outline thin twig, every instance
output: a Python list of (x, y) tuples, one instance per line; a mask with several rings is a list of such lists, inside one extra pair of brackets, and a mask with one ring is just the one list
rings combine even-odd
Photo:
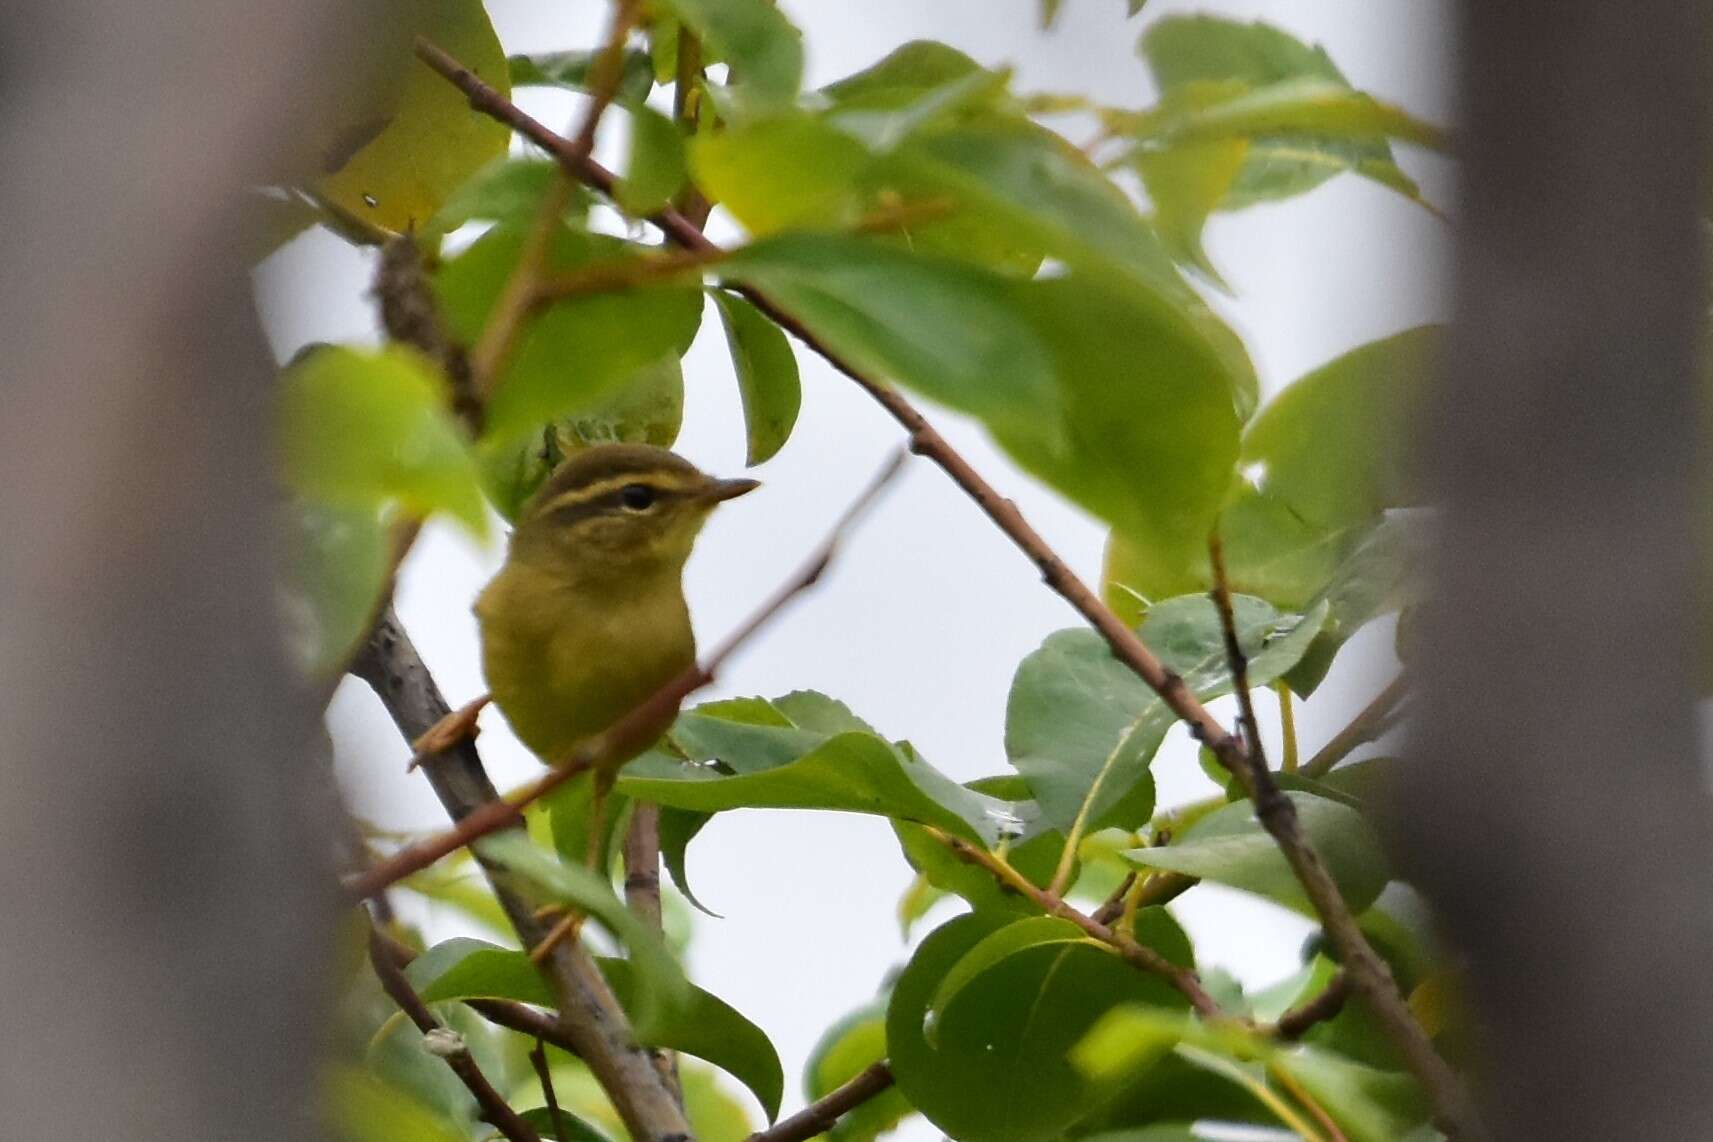
[[(1108, 643), (1115, 657), (1135, 671), (1227, 770), (1240, 777), (1251, 768), (1242, 740), (1226, 731), (1176, 673), (1164, 666), (1130, 629), (1071, 569), (1010, 501), (998, 493), (899, 392), (844, 361), (801, 323), (758, 292), (748, 288), (742, 291), (754, 305), (870, 394), (909, 433), (912, 450), (934, 461), (1035, 564), (1047, 585), (1073, 606)], [(1255, 803), (1263, 825), (1279, 845), (1356, 983), (1410, 1068), (1426, 1089), (1437, 1117), (1450, 1134), (1480, 1135), (1479, 1119), (1461, 1083), (1415, 1021), (1384, 964), (1361, 933), (1329, 874), (1303, 835), (1293, 804), (1276, 790), (1268, 776)], [(613, 174), (522, 111), (437, 46), (420, 37), (416, 41), (416, 55), (465, 93), (474, 109), (513, 127), (555, 157), (570, 174), (609, 196), (616, 181)], [(668, 207), (649, 218), (670, 240), (692, 251), (716, 248), (687, 217)]]
[(1274, 1027), (1274, 1033), (1279, 1039), (1290, 1040), (1299, 1039), (1316, 1024), (1335, 1018), (1342, 1010), (1349, 995), (1350, 986), (1348, 973), (1341, 971), (1334, 975), (1323, 990), (1311, 999), (1281, 1015)]
[(1318, 778), (1329, 772), (1353, 750), (1380, 737), (1394, 725), (1397, 708), (1407, 694), (1407, 679), (1400, 675), (1354, 717), (1350, 723), (1299, 768), (1304, 777)]
[(828, 535), (792, 577), (699, 665), (686, 670), (601, 733), (584, 741), (540, 778), (505, 798), (494, 798), (468, 812), (454, 828), (407, 847), (342, 884), (347, 900), (356, 901), (367, 897), (428, 866), (452, 852), (498, 830), (523, 823), (522, 810), (579, 773), (633, 756), (651, 743), (688, 695), (711, 682), (729, 657), (794, 598), (815, 584), (828, 566), (842, 538), (900, 470), (906, 453), (896, 453), (833, 525)]
[(591, 262), (561, 274), (541, 277), (535, 284), (531, 304), (539, 305), (600, 293), (615, 292), (670, 281), (730, 256), (726, 250), (708, 251), (675, 251), (647, 257), (630, 256)]
[(1211, 593), (1220, 618), (1228, 664), (1240, 711), (1240, 726), (1246, 737), (1248, 757), (1252, 766), (1263, 771), (1268, 768), (1249, 682), (1247, 657), (1242, 648), (1236, 625), (1231, 595), (1226, 574), (1222, 541), (1216, 530), (1209, 539), (1209, 553), (1214, 582)]
[(840, 1117), (892, 1087), (894, 1078), (888, 1062), (883, 1060), (871, 1065), (837, 1088), (800, 1111), (779, 1121), (768, 1129), (750, 1135), (745, 1142), (799, 1142), (823, 1134), (832, 1128)]
[[(439, 1055), (475, 1098), (483, 1117), (511, 1142), (541, 1142), (539, 1136), (509, 1105), (490, 1084), (469, 1052), (460, 1041), (433, 1052)], [(371, 930), (369, 949), (370, 962), (385, 991), (425, 1036), (448, 1033), (413, 989), (395, 962), (390, 952)]]
[[(628, 907), (656, 934), (663, 933), (661, 894), (659, 808), (655, 804), (637, 803), (634, 807), (625, 839), (623, 853), (625, 870), (624, 889)], [(656, 1067), (669, 1087), (681, 1094), (676, 1058), (672, 1051), (652, 1047)]]
[(543, 1039), (538, 1037), (529, 1055), (533, 1067), (536, 1072), (556, 1137), (563, 1142), (573, 1137), (567, 1120), (558, 1102), (548, 1063)]
[(987, 871), (1005, 887), (1022, 895), (1048, 914), (1069, 920), (1095, 939), (1113, 948), (1129, 964), (1163, 979), (1183, 995), (1201, 1016), (1210, 1017), (1221, 1015), (1218, 1004), (1202, 987), (1194, 972), (1173, 963), (1160, 954), (1074, 908), (1057, 896), (1037, 886), (1008, 864), (976, 845), (935, 828), (924, 826), (926, 832), (960, 859)]
[(1092, 918), (1098, 923), (1111, 925), (1126, 912), (1125, 903), (1137, 878), (1135, 869), (1127, 872), (1118, 886), (1092, 914)]

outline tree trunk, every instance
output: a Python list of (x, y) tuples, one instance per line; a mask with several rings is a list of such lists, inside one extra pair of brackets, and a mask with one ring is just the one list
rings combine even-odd
[(1713, 823), (1695, 727), (1702, 603), (1695, 588), (1706, 504), (1696, 500), (1702, 409), (1697, 351), (1704, 325), (1700, 176), (1703, 169), (1703, 6), (1686, 0), (1612, 4), (1466, 0), (1462, 7), (1460, 152), (1466, 165), (1458, 234), (1457, 320), (1424, 451), (1433, 492), (1448, 506), (1435, 606), (1413, 658), (1426, 687), (1416, 758), (1395, 811), (1407, 868), (1433, 896), (1470, 965), (1489, 1120), (1499, 1137), (1534, 1140), (1703, 1138), (1713, 1120), (1713, 997), (1704, 969), (1713, 943)]

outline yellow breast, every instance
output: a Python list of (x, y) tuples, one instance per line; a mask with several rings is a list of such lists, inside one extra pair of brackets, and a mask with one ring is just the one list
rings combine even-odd
[(622, 595), (601, 598), (571, 589), (528, 567), (507, 566), (484, 591), (475, 608), (481, 629), (484, 669), (492, 697), (524, 744), (549, 764), (566, 759), (581, 741), (607, 728), (695, 662), (695, 644), (688, 613), (676, 574), (669, 581), (633, 583)]

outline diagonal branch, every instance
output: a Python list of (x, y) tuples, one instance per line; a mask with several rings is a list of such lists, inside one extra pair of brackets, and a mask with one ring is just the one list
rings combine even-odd
[[(454, 1041), (444, 1048), (434, 1050), (467, 1088), (478, 1104), (483, 1119), (492, 1125), (511, 1142), (542, 1142), (536, 1131), (523, 1121), (491, 1084), (461, 1041)], [(446, 1031), (412, 987), (399, 968), (391, 951), (371, 928), (369, 956), (372, 967), (388, 995), (426, 1037)]]
[[(841, 359), (800, 322), (753, 289), (743, 293), (766, 314), (871, 395), (909, 433), (912, 450), (936, 463), (1038, 568), (1047, 586), (1068, 601), (1108, 643), (1115, 657), (1135, 671), (1228, 771), (1242, 779), (1256, 771), (1242, 740), (1227, 731), (1190, 690), (1182, 678), (1159, 661), (1130, 628), (1071, 569), (1010, 501), (993, 488), (900, 393)], [(1355, 991), (1367, 1000), (1430, 1097), (1438, 1119), (1450, 1134), (1475, 1136), (1481, 1132), (1473, 1107), (1460, 1082), (1412, 1016), (1387, 967), (1365, 939), (1327, 871), (1301, 831), (1293, 805), (1266, 775), (1259, 784), (1245, 781), (1263, 825), (1278, 844), (1352, 976)], [(541, 125), (433, 43), (418, 37), (415, 54), (465, 94), (473, 109), (507, 124), (555, 157), (567, 172), (608, 196), (613, 191), (615, 176), (568, 141)], [(649, 217), (672, 242), (688, 250), (709, 252), (719, 249), (687, 217), (669, 207)]]
[(1264, 773), (1268, 769), (1248, 676), (1248, 659), (1241, 646), (1225, 566), (1222, 540), (1216, 530), (1210, 538), (1209, 552), (1214, 581), (1213, 599), (1220, 618), (1228, 664), (1240, 711), (1240, 728), (1246, 736), (1246, 745), (1252, 767)]
[(768, 1129), (750, 1135), (746, 1142), (801, 1142), (832, 1130), (840, 1117), (892, 1087), (894, 1078), (888, 1062), (883, 1060), (871, 1065), (837, 1088), (797, 1113), (780, 1120)]

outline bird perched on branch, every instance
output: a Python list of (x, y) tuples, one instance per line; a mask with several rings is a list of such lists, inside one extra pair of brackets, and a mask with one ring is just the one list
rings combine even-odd
[[(512, 533), (507, 560), (476, 602), (485, 671), (492, 697), (522, 742), (548, 764), (566, 763), (580, 742), (606, 729), (695, 663), (695, 643), (682, 586), (682, 571), (704, 522), (717, 505), (757, 488), (757, 480), (712, 478), (670, 451), (645, 445), (615, 444), (586, 448), (567, 459), (525, 506)], [(606, 781), (627, 758), (612, 758), (604, 765)]]

